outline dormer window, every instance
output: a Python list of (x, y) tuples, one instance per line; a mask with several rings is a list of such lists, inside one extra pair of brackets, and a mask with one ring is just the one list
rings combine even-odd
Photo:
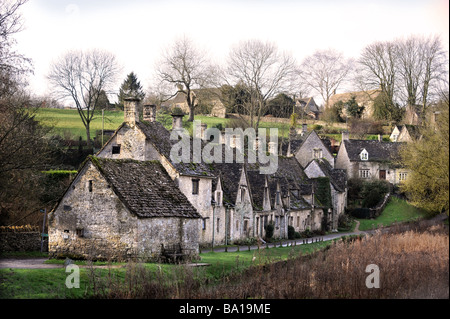
[(368, 151), (367, 153), (366, 149), (362, 149), (364, 150), (360, 153), (360, 156), (361, 160), (366, 161), (367, 161), (369, 156), (368, 155)]
[(322, 153), (322, 149), (317, 148), (313, 150), (313, 153), (314, 159), (321, 159), (323, 157)]

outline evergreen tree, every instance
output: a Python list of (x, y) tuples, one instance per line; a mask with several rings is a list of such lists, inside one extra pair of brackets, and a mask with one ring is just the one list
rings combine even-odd
[(123, 109), (124, 103), (124, 99), (130, 97), (135, 97), (140, 99), (144, 99), (145, 95), (143, 91), (142, 87), (136, 76), (133, 71), (131, 73), (127, 75), (127, 77), (122, 84), (119, 91), (118, 98), (118, 106), (122, 109)]
[(364, 106), (359, 106), (357, 102), (356, 101), (356, 97), (352, 95), (351, 99), (346, 102), (345, 102), (344, 106), (345, 106), (349, 115), (355, 118), (361, 118), (362, 115), (364, 111)]

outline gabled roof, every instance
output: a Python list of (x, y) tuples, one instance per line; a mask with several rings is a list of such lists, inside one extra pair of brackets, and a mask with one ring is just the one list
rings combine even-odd
[(354, 92), (350, 92), (338, 94), (335, 94), (329, 98), (328, 105), (329, 107), (333, 106), (337, 102), (341, 101), (345, 102), (349, 100), (354, 96), (356, 101), (359, 105), (366, 105), (369, 101), (373, 101), (381, 92), (380, 88), (374, 90), (360, 91)]
[[(291, 154), (296, 154), (305, 142), (312, 134), (316, 134), (321, 142), (327, 151), (328, 150), (332, 155), (333, 153), (332, 147), (331, 145), (331, 141), (327, 138), (321, 138), (314, 130), (310, 130), (312, 131), (307, 132), (304, 136), (298, 135), (294, 137), (294, 138), (290, 140), (290, 147)], [(287, 146), (283, 146), (283, 154), (286, 154), (287, 150)]]
[(158, 161), (138, 161), (129, 159), (115, 160), (111, 159), (99, 158), (89, 156), (85, 164), (91, 162), (100, 171), (124, 205), (133, 213), (139, 217), (143, 218), (158, 217), (168, 217), (201, 218), (199, 214), (186, 197), (179, 189), (172, 180), (163, 167)]
[(365, 149), (368, 153), (368, 162), (374, 162), (372, 161), (381, 162), (391, 162), (395, 161), (399, 159), (399, 151), (403, 143), (387, 142), (381, 142), (377, 140), (355, 140), (352, 139), (348, 140), (343, 141), (350, 161), (362, 161), (360, 157), (361, 152)]
[(318, 165), (320, 169), (326, 177), (329, 177), (330, 181), (333, 185), (335, 189), (341, 192), (344, 192), (346, 187), (347, 181), (347, 175), (344, 169), (336, 169), (332, 167), (331, 166), (325, 159), (315, 159), (309, 163), (308, 166), (313, 164), (314, 162)]
[(420, 138), (421, 137), (420, 128), (419, 126), (415, 125), (406, 124), (402, 126), (401, 131), (402, 133), (402, 130), (406, 130), (409, 134), (412, 139), (416, 140)]
[(307, 97), (309, 98), (298, 98), (296, 101), (296, 105), (299, 105), (303, 107), (306, 112), (311, 111), (309, 112), (320, 113), (320, 111), (313, 98), (311, 97)]
[[(308, 179), (301, 166), (295, 157), (286, 157), (280, 156), (278, 159), (278, 168), (276, 172), (267, 176), (271, 205), (273, 205), (277, 190), (277, 183), (280, 183), (282, 197), (286, 197), (289, 191), (290, 199), (290, 207), (284, 207), (291, 209), (302, 209), (310, 207), (308, 203), (300, 196), (302, 187), (303, 185), (308, 183)], [(248, 165), (247, 174), (250, 185), (250, 189), (252, 194), (253, 205), (256, 210), (260, 210), (263, 206), (265, 185), (265, 175), (258, 172), (260, 171)], [(299, 196), (297, 197), (291, 192), (294, 190), (299, 190)]]
[[(208, 177), (213, 178), (214, 176), (211, 171), (210, 166), (202, 161), (201, 163), (192, 163), (194, 162), (186, 163), (182, 162), (178, 163), (171, 160), (170, 154), (172, 147), (179, 141), (170, 139), (171, 132), (164, 127), (159, 121), (151, 122), (143, 121), (141, 122), (136, 122), (136, 126), (142, 131), (146, 138), (161, 155), (165, 157), (180, 174), (180, 175), (195, 176)], [(114, 137), (127, 123), (123, 122), (110, 139), (111, 141)], [(193, 144), (193, 140), (191, 136), (190, 141), (190, 149), (191, 153), (190, 157), (192, 161)], [(108, 141), (97, 154), (98, 154), (105, 148), (109, 141)]]

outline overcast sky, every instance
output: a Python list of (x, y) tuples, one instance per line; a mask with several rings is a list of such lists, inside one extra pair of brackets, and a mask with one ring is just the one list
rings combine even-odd
[(424, 35), (440, 35), (447, 50), (449, 41), (449, 0), (443, 0), (242, 0), (208, 0), (183, 1), (179, 0), (102, 0), (98, 1), (80, 0), (30, 0), (21, 10), (25, 25), (24, 31), (17, 35), (18, 50), (33, 60), (35, 74), (30, 80), (30, 85), (36, 94), (46, 94), (48, 89), (45, 77), (51, 62), (70, 49), (100, 48), (114, 53), (123, 68), (123, 74), (119, 76), (117, 89), (128, 73), (135, 72), (145, 89), (151, 84), (155, 60), (160, 56), (161, 50), (179, 36), (185, 34), (192, 38), (199, 46), (208, 50), (215, 59), (223, 61), (232, 45), (242, 40), (256, 38), (275, 42), (280, 49), (290, 52), (300, 62), (306, 56), (318, 49), (334, 48), (349, 57), (357, 58), (363, 48), (374, 41), (391, 40), (413, 34)]

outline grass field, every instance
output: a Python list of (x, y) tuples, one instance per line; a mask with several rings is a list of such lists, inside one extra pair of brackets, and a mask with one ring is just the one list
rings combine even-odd
[(425, 212), (411, 205), (404, 200), (392, 196), (389, 202), (383, 211), (378, 218), (374, 219), (357, 219), (360, 223), (359, 231), (369, 230), (381, 226), (389, 226), (396, 222), (404, 222), (414, 220), (425, 217)]
[[(79, 114), (76, 109), (71, 110), (69, 109), (58, 109), (42, 108), (37, 112), (36, 119), (45, 126), (53, 127), (52, 134), (59, 135), (66, 138), (70, 137), (77, 140), (81, 136), (83, 140), (86, 140), (86, 131)], [(104, 129), (111, 130), (115, 130), (123, 121), (123, 112), (119, 111), (105, 111), (104, 122)], [(91, 138), (95, 137), (95, 130), (102, 130), (102, 115), (101, 112), (95, 115), (91, 123)]]
[[(121, 264), (113, 263), (105, 269), (95, 269), (88, 267), (80, 268), (80, 288), (67, 289), (65, 283), (68, 274), (63, 267), (55, 269), (0, 269), (0, 299), (11, 298), (17, 299), (54, 298), (87, 298), (91, 296), (93, 277), (103, 283), (116, 281), (123, 282), (128, 274), (137, 272), (138, 264)], [(221, 253), (211, 252), (200, 254), (201, 262), (211, 265), (207, 267), (193, 268), (195, 272), (195, 277), (209, 284), (213, 284), (229, 276), (239, 274), (251, 267), (288, 259), (301, 255), (306, 255), (330, 245), (330, 242), (319, 242), (306, 245), (300, 245), (292, 247), (281, 247), (249, 251)], [(164, 275), (164, 280), (178, 280), (189, 271), (186, 266), (148, 263), (141, 265), (150, 273)], [(85, 262), (76, 262), (81, 265), (85, 265)], [(114, 268), (118, 266), (123, 266), (126, 268)], [(108, 263), (100, 263), (97, 265), (104, 265)]]
[[(86, 130), (76, 109), (60, 109), (40, 108), (35, 118), (45, 126), (53, 127), (52, 134), (59, 135), (63, 137), (77, 140), (81, 136), (83, 140), (86, 140)], [(104, 129), (109, 130), (116, 130), (123, 121), (123, 111), (104, 111)], [(196, 115), (195, 119), (207, 124), (209, 128), (220, 124), (225, 128), (227, 123), (230, 119), (198, 115)], [(287, 137), (289, 132), (289, 125), (284, 123), (265, 122), (261, 122), (259, 127), (268, 129), (277, 127), (279, 136)], [(97, 130), (102, 130), (102, 115), (99, 111), (94, 117), (91, 123), (91, 139), (95, 136)], [(328, 137), (340, 141), (341, 139), (341, 134), (322, 134)], [(186, 124), (187, 116), (184, 119), (185, 126), (192, 135), (192, 125)], [(169, 118), (164, 124), (166, 128), (171, 129), (171, 119)], [(366, 139), (376, 139), (377, 135), (368, 135)], [(314, 125), (308, 125), (310, 131)], [(383, 135), (384, 139), (390, 135)]]

